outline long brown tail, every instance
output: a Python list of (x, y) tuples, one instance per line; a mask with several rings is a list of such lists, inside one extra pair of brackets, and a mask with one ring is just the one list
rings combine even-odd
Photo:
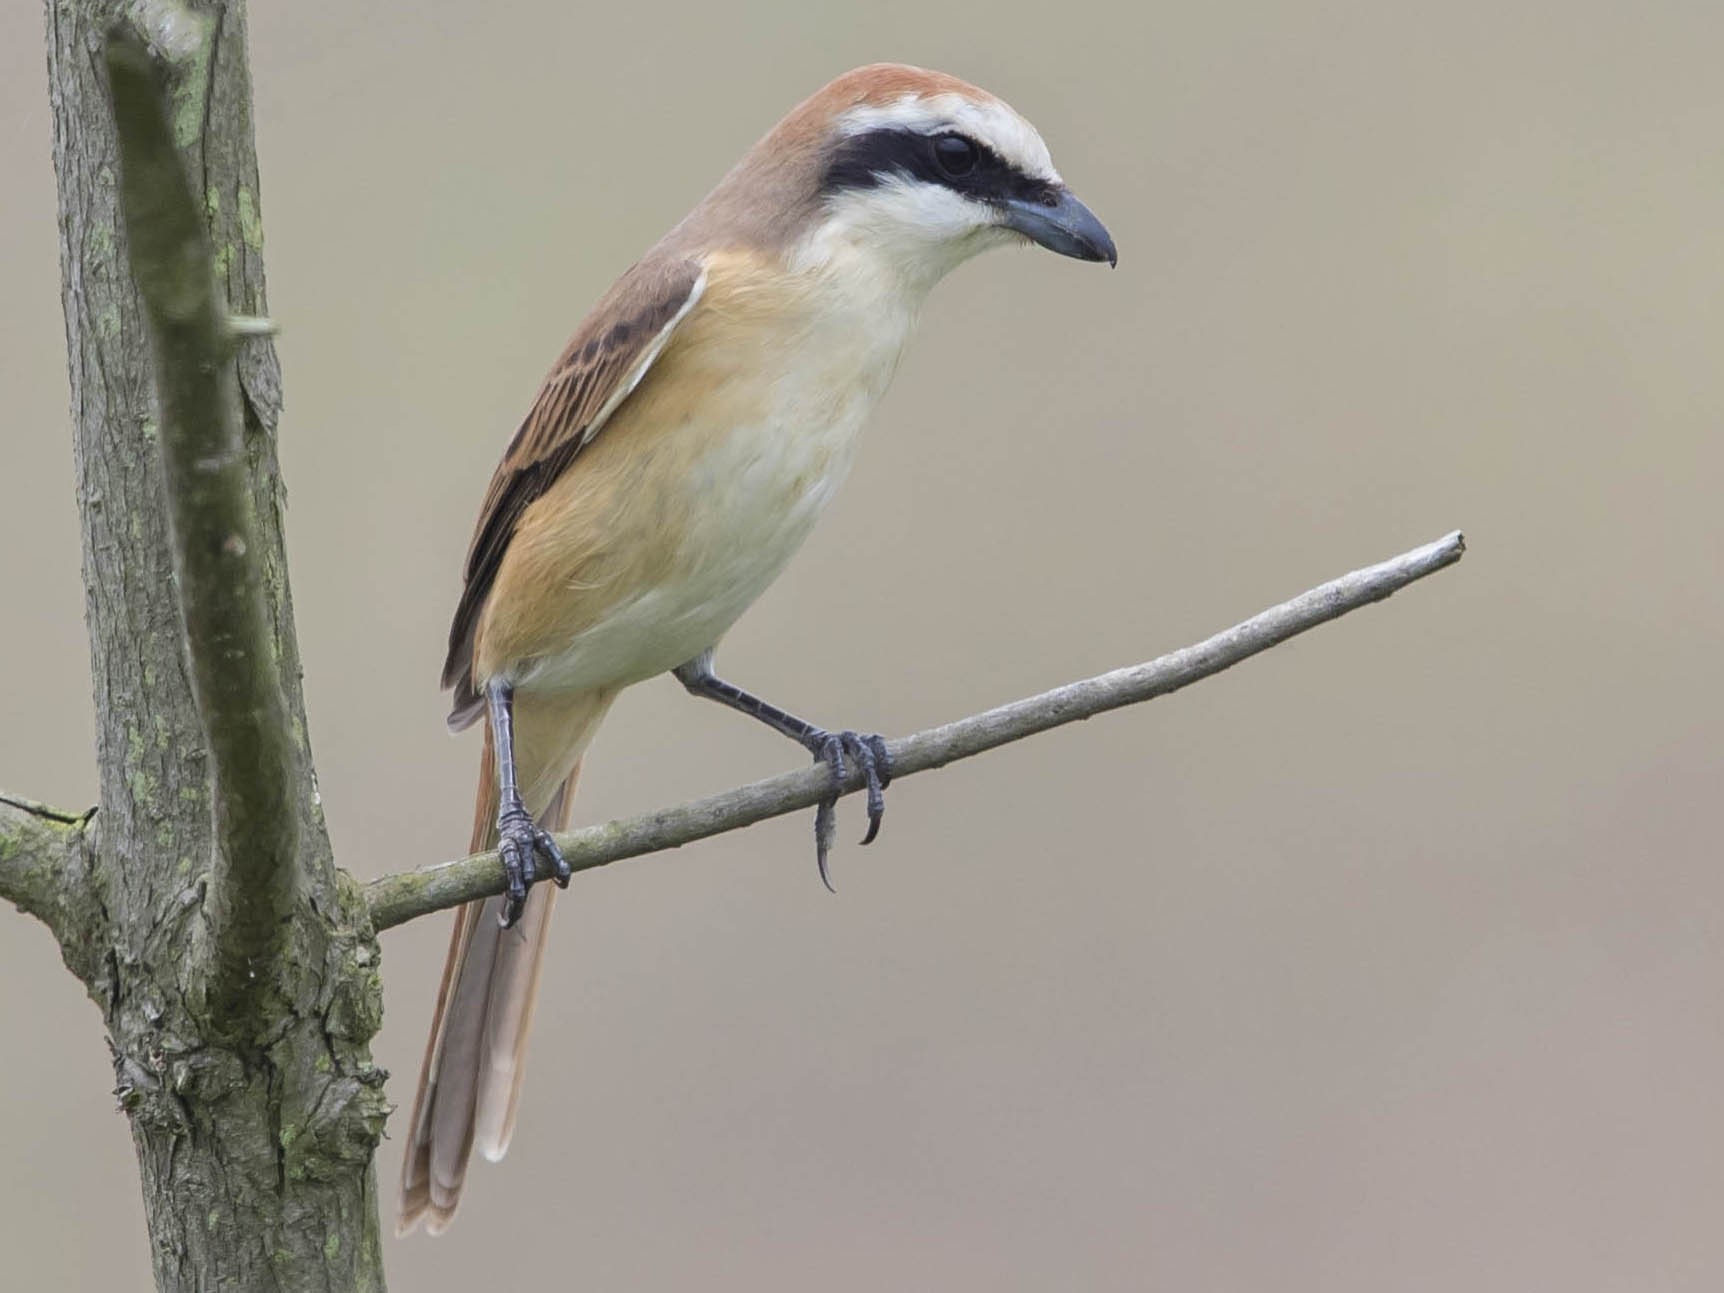
[[(498, 925), (501, 897), (467, 904), (458, 910), (413, 1109), (402, 1174), (398, 1234), (406, 1234), (421, 1224), (433, 1235), (444, 1232), (457, 1211), (472, 1149), (497, 1162), (507, 1150), (518, 1110), (525, 1051), (535, 1005), (556, 889), (543, 883), (532, 888), (520, 922), (506, 931)], [(521, 740), (518, 756), (536, 753), (565, 775), (558, 781), (555, 772), (535, 777), (523, 766), (522, 784), (528, 808), (547, 831), (566, 830), (580, 766), (579, 757), (610, 700), (606, 697), (596, 704), (553, 717), (574, 722), (550, 742)], [(473, 852), (494, 847), (497, 794), (492, 742), (487, 730), (471, 841)], [(518, 733), (526, 725), (517, 706)]]

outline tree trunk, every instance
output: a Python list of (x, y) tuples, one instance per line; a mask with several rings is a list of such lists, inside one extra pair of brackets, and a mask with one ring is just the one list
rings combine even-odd
[(100, 898), (61, 942), (106, 1018), (117, 1078), (139, 1159), (157, 1283), (161, 1289), (381, 1289), (383, 1285), (373, 1154), (388, 1106), (367, 1046), (382, 1018), (376, 947), (362, 896), (333, 865), (310, 760), (282, 538), (282, 494), (274, 442), (281, 392), (274, 349), (264, 337), (240, 342), (226, 391), (241, 432), (255, 511), (254, 537), (295, 756), (287, 796), (297, 820), (297, 885), (274, 960), (266, 964), (240, 1018), (218, 1008), (187, 968), (210, 959), (210, 876), (219, 863), (208, 750), (187, 653), (163, 483), (150, 339), (140, 298), (125, 264), (116, 136), (102, 56), (108, 29), (125, 14), (176, 67), (169, 89), (173, 141), (210, 224), (218, 291), (233, 314), (265, 313), (261, 231), (243, 0), (202, 0), (189, 28), (183, 12), (106, 0), (46, 0), (46, 14), (65, 308), (100, 774), (100, 810), (85, 838), (86, 875)]

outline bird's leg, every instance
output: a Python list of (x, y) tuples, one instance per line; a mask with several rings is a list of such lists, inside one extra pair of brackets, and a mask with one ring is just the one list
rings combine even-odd
[(485, 689), (493, 738), (498, 778), (498, 850), (507, 874), (507, 888), (500, 923), (505, 929), (515, 925), (521, 915), (528, 890), (538, 877), (538, 862), (543, 859), (558, 887), (566, 887), (572, 871), (549, 833), (539, 828), (525, 807), (518, 788), (514, 748), (512, 688), (507, 682), (491, 681)]
[(847, 759), (854, 759), (864, 776), (867, 795), (868, 830), (860, 843), (869, 845), (879, 832), (884, 810), (883, 792), (891, 778), (890, 758), (884, 739), (876, 734), (862, 734), (849, 730), (831, 733), (715, 676), (711, 650), (673, 670), (673, 674), (691, 694), (719, 702), (752, 717), (800, 744), (830, 769), (834, 793), (819, 804), (815, 826), (818, 868), (823, 883), (831, 890), (827, 862), (835, 828), (837, 790), (847, 774)]

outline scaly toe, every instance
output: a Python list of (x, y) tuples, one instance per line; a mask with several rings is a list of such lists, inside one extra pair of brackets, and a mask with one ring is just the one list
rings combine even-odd
[[(548, 834), (538, 828), (524, 810), (517, 807), (500, 814), (498, 822), (498, 851), (506, 872), (508, 883), (499, 921), (503, 928), (513, 927), (521, 917), (528, 892), (543, 872), (548, 869), (560, 885), (566, 885), (569, 872), (568, 866)], [(546, 866), (542, 869), (539, 862), (541, 855)]]
[(863, 738), (874, 754), (879, 780), (879, 786), (882, 791), (890, 785), (892, 771), (892, 758), (885, 738), (878, 734), (871, 734)]
[(817, 807), (815, 826), (818, 871), (823, 884), (831, 892), (836, 892), (829, 875), (829, 857), (836, 831), (836, 788), (842, 784), (847, 772), (844, 754), (844, 743), (841, 735), (820, 733), (814, 753), (816, 760), (825, 762), (828, 766), (835, 792), (831, 797), (822, 800)]
[(535, 837), (537, 850), (550, 864), (552, 878), (559, 888), (567, 888), (573, 871), (549, 832), (538, 830)]
[(884, 814), (883, 790), (890, 773), (883, 776), (879, 766), (879, 751), (875, 744), (881, 738), (861, 736), (848, 731), (844, 735), (852, 753), (863, 772), (865, 780), (868, 829), (860, 844), (867, 846), (877, 837)]
[(505, 868), (507, 879), (507, 886), (502, 909), (499, 915), (499, 924), (505, 929), (513, 926), (521, 916), (527, 892), (527, 887), (518, 847), (512, 839), (503, 839), (499, 845), (499, 854)]

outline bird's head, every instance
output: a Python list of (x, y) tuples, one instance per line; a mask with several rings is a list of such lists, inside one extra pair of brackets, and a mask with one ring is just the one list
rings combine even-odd
[(754, 195), (773, 189), (789, 256), (801, 269), (861, 262), (923, 288), (966, 259), (993, 246), (1025, 241), (1080, 260), (1117, 262), (1115, 246), (1103, 224), (1065, 185), (1036, 129), (1002, 100), (953, 76), (904, 65), (878, 64), (847, 72), (796, 108), (762, 140), (715, 197), (741, 180)]

